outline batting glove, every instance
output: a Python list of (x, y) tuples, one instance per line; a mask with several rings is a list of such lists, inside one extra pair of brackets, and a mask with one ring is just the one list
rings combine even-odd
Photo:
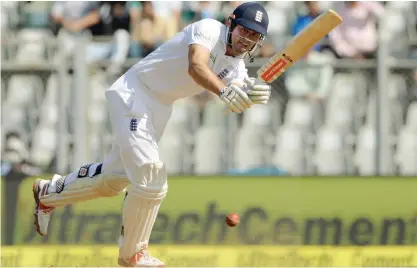
[(244, 81), (247, 87), (246, 91), (249, 97), (254, 104), (267, 104), (270, 98), (271, 94), (271, 86), (270, 86), (263, 82), (259, 81), (255, 78), (245, 78)]
[(219, 95), (220, 99), (227, 105), (228, 109), (235, 113), (241, 113), (248, 108), (253, 104), (247, 93), (243, 92), (243, 87), (247, 86), (242, 82), (236, 81), (232, 81), (229, 85), (222, 89)]

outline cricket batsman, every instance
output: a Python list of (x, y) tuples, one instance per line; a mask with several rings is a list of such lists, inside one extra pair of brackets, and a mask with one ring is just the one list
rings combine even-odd
[(87, 164), (65, 176), (55, 174), (51, 180), (36, 179), (33, 185), (33, 192), (36, 205), (35, 216), (35, 224), (39, 235), (46, 235), (51, 215), (54, 208), (92, 199), (120, 195), (129, 185), (129, 194), (126, 194), (123, 206), (123, 223), (121, 235), (119, 239), (119, 265), (123, 267), (164, 266), (163, 262), (151, 256), (147, 249), (151, 232), (161, 204), (168, 190), (166, 169), (159, 156), (157, 143), (160, 139), (171, 113), (172, 105), (175, 100), (197, 94), (205, 90), (215, 93), (226, 105), (231, 112), (241, 113), (255, 104), (266, 104), (271, 96), (271, 86), (256, 82), (255, 78), (249, 78), (243, 60), (250, 60), (255, 56), (267, 34), (269, 19), (266, 11), (260, 4), (253, 2), (246, 2), (235, 9), (225, 25), (213, 19), (204, 19), (189, 25), (160, 47), (137, 63), (118, 79), (105, 93), (115, 139), (111, 150), (103, 162)]

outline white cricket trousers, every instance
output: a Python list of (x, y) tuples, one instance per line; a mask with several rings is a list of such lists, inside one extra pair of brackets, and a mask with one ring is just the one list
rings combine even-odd
[(147, 88), (141, 84), (134, 74), (127, 72), (122, 76), (106, 91), (106, 95), (109, 113), (111, 118), (113, 134), (115, 139), (113, 143), (112, 149), (103, 162), (103, 172), (106, 173), (126, 174), (131, 182), (134, 180), (134, 171), (142, 165), (161, 161), (158, 150), (158, 143), (163, 133), (171, 114), (172, 108), (172, 104), (164, 104), (152, 98)]
[(115, 140), (111, 150), (102, 163), (94, 163), (86, 165), (63, 177), (57, 177), (50, 182), (49, 195), (42, 197), (41, 201), (46, 206), (55, 207), (106, 196), (114, 196), (124, 191), (129, 183), (138, 184), (137, 180), (141, 179), (142, 166), (146, 166), (157, 162), (161, 163), (157, 144), (161, 137), (171, 113), (172, 106), (160, 103), (151, 98), (149, 94), (141, 90), (138, 80), (125, 74), (114, 83), (106, 93), (107, 102), (112, 124), (112, 128)]

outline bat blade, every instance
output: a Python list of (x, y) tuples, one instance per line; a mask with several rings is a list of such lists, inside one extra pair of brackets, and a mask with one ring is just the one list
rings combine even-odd
[(301, 31), (291, 39), (283, 49), (272, 57), (257, 71), (258, 79), (260, 79), (267, 83), (271, 83), (284, 73), (284, 72), (309, 51), (322, 39), (331, 31), (340, 24), (342, 23), (342, 19), (339, 14), (332, 10), (329, 10), (322, 14), (315, 19)]

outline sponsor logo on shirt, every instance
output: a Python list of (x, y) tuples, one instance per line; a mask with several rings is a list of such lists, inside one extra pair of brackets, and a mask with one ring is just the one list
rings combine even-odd
[(210, 42), (210, 37), (204, 35), (203, 33), (199, 32), (195, 32), (194, 35), (194, 37), (205, 41), (208, 42)]
[(217, 57), (217, 56), (218, 55), (214, 56), (210, 53), (210, 58), (213, 63), (214, 63)]

